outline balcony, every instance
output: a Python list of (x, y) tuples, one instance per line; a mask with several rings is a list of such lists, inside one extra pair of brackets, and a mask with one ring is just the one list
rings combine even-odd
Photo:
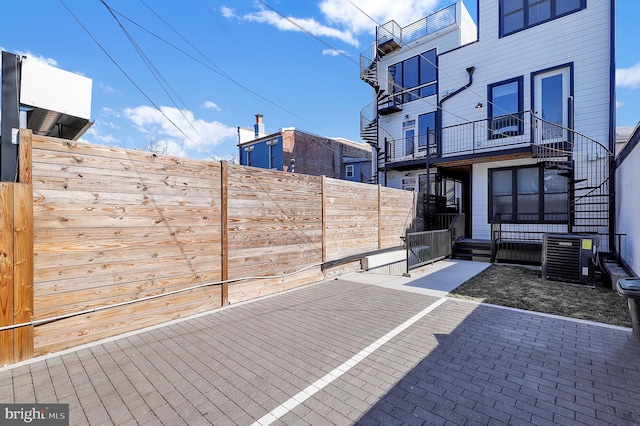
[(458, 3), (454, 3), (405, 27), (400, 27), (395, 21), (391, 21), (379, 27), (378, 26), (376, 45), (379, 55), (382, 56), (400, 49), (404, 45), (437, 32), (441, 30), (457, 23), (457, 7)]
[(487, 153), (493, 151), (500, 151), (530, 145), (532, 138), (532, 129), (535, 125), (532, 112), (522, 112), (450, 126), (443, 128), (436, 143), (436, 155), (443, 157), (457, 155), (472, 155), (480, 153)]
[(427, 140), (426, 134), (409, 139), (387, 140), (386, 149), (386, 157), (387, 163), (398, 162), (423, 158), (440, 158), (466, 156), (495, 155), (506, 150), (531, 147), (532, 139), (538, 147), (543, 147), (546, 151), (556, 149), (560, 155), (564, 152), (566, 137), (558, 127), (552, 124), (536, 118), (529, 111), (454, 125), (442, 128), (441, 132), (431, 131)]
[(386, 163), (397, 162), (401, 162), (427, 158), (427, 156), (432, 157), (435, 155), (435, 145), (436, 135), (435, 131), (429, 131), (429, 137), (422, 135), (416, 136), (409, 138), (394, 140), (386, 140)]

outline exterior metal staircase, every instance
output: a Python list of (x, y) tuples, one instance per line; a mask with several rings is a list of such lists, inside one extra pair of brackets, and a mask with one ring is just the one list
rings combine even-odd
[[(532, 142), (533, 156), (548, 169), (556, 169), (559, 175), (568, 177), (569, 204), (568, 233), (601, 235), (600, 243), (602, 248), (608, 248), (608, 235), (613, 231), (610, 227), (611, 206), (614, 201), (614, 195), (611, 183), (611, 175), (613, 155), (609, 149), (600, 143), (571, 129), (563, 128), (535, 117), (536, 130), (543, 129), (545, 131), (536, 131), (537, 136)], [(553, 139), (548, 134), (563, 135), (552, 142), (546, 142)]]
[[(378, 119), (380, 114), (402, 111), (402, 104), (399, 99), (400, 95), (390, 95), (388, 90), (382, 88), (379, 81), (377, 68), (378, 60), (371, 60), (362, 55), (360, 58), (360, 65), (361, 69), (360, 78), (368, 84), (375, 90), (376, 96), (376, 100), (362, 109), (360, 116), (361, 139), (372, 146), (376, 152), (377, 164), (376, 170), (373, 171), (372, 183), (378, 183), (379, 171), (383, 169), (386, 161), (385, 152), (380, 145), (379, 141), (393, 140), (391, 136), (386, 130), (379, 126)], [(394, 76), (389, 73), (388, 82), (393, 92)]]

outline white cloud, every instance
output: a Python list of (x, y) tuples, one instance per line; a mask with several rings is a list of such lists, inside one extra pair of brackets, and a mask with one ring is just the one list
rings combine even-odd
[(435, 11), (439, 5), (440, 0), (356, 0), (352, 2), (347, 0), (322, 0), (319, 6), (321, 11), (329, 22), (340, 26), (355, 34), (366, 33), (374, 33), (377, 25), (381, 25), (393, 20), (403, 27), (420, 19)]
[[(376, 26), (381, 25), (393, 20), (403, 27), (437, 10), (441, 4), (441, 0), (327, 0), (321, 0), (318, 5), (323, 18), (329, 24), (324, 24), (313, 18), (288, 17), (284, 18), (274, 11), (265, 9), (238, 17), (247, 21), (268, 24), (284, 31), (306, 31), (315, 36), (328, 37), (340, 40), (355, 47), (360, 47), (356, 35), (360, 34), (374, 34)], [(238, 18), (234, 10), (228, 7), (221, 7), (222, 15), (228, 18)]]
[[(118, 144), (118, 139), (109, 133), (102, 133), (102, 125), (105, 123), (99, 122), (95, 122), (87, 131), (81, 138), (80, 140), (92, 143), (105, 144), (114, 146)], [(108, 125), (107, 127), (114, 127)]]
[(223, 5), (220, 9), (221, 12), (224, 17), (228, 19), (236, 17), (234, 9), (224, 6)]
[(209, 122), (200, 119), (196, 119), (191, 111), (182, 111), (172, 107), (162, 106), (160, 111), (149, 106), (139, 106), (141, 107), (125, 109), (124, 114), (143, 133), (163, 143), (172, 154), (186, 156), (187, 151), (194, 151), (198, 153), (208, 153), (217, 145), (226, 140), (233, 140), (237, 134), (237, 127), (230, 127), (216, 121)]
[(304, 18), (288, 17), (284, 18), (277, 13), (269, 10), (262, 10), (260, 11), (244, 15), (243, 19), (250, 22), (255, 22), (268, 24), (284, 31), (306, 31), (315, 36), (321, 36), (333, 38), (340, 40), (348, 44), (358, 47), (359, 43), (352, 32), (348, 30), (341, 30), (324, 25), (312, 18)]
[(102, 82), (100, 82), (99, 85), (103, 92), (108, 93), (116, 93), (116, 90), (112, 87), (107, 85)]
[(347, 52), (343, 50), (330, 49), (326, 49), (322, 51), (322, 54), (325, 55), (332, 56), (347, 55)]
[(159, 152), (168, 155), (173, 156), (188, 157), (188, 153), (184, 150), (182, 146), (174, 141), (169, 139), (165, 139), (159, 140), (154, 141), (155, 145), (156, 152)]
[(122, 114), (118, 111), (108, 107), (102, 107), (101, 110), (102, 114), (109, 117), (121, 118), (122, 116)]
[(12, 52), (16, 54), (16, 55), (25, 56), (31, 61), (38, 62), (51, 66), (57, 67), (59, 65), (58, 64), (56, 60), (52, 58), (48, 58), (40, 55), (37, 55), (29, 51), (15, 51), (17, 52)]
[(616, 108), (620, 108), (624, 106), (625, 105), (621, 102), (616, 100)]
[(639, 63), (629, 68), (617, 69), (616, 72), (616, 86), (621, 87), (635, 89), (640, 87), (640, 63)]
[(213, 109), (217, 111), (221, 111), (221, 109), (216, 103), (209, 101), (205, 101), (203, 105), (205, 109)]

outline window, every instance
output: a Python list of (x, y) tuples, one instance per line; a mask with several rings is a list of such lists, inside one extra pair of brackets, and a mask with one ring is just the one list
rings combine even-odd
[(414, 177), (404, 177), (402, 180), (402, 189), (405, 190), (411, 191), (415, 191), (415, 187), (416, 183)]
[(345, 174), (346, 178), (350, 178), (354, 177), (354, 165), (346, 165)]
[[(427, 145), (431, 145), (435, 143), (434, 139), (435, 135), (435, 112), (431, 112), (429, 113), (423, 114), (418, 117), (418, 133), (419, 137), (418, 144), (420, 151), (426, 151)], [(433, 152), (430, 154), (434, 154)]]
[(568, 179), (558, 174), (556, 170), (548, 169), (538, 166), (530, 166), (517, 168), (493, 169), (489, 171), (489, 222), (492, 222), (496, 214), (501, 214), (502, 222), (521, 223), (543, 222), (558, 223), (566, 223), (568, 219)]
[(269, 164), (268, 163), (269, 169), (273, 169), (274, 168), (276, 163), (275, 158), (275, 152), (274, 145), (272, 144), (268, 144), (268, 148)]
[(414, 149), (415, 131), (414, 129), (410, 129), (405, 131), (405, 155), (413, 155), (414, 153)]
[(505, 36), (516, 32), (560, 17), (586, 8), (586, 0), (500, 0), (500, 37)]
[(437, 58), (435, 48), (419, 55), (409, 58), (402, 62), (389, 66), (389, 73), (392, 78), (394, 86), (390, 92), (395, 94), (402, 93), (402, 102), (406, 103), (411, 101), (436, 94), (437, 88), (437, 69), (436, 65)]
[(519, 77), (514, 79), (508, 80), (488, 86), (488, 97), (489, 101), (488, 114), (489, 139), (493, 139), (521, 135), (524, 127), (522, 114), (523, 104), (523, 77)]
[(252, 156), (251, 154), (254, 149), (254, 146), (247, 146), (249, 147), (245, 147), (244, 150), (246, 155), (245, 157), (247, 166), (252, 166)]
[(429, 194), (433, 195), (437, 195), (436, 192), (436, 183), (438, 180), (436, 173), (430, 173), (427, 180), (427, 174), (423, 174), (419, 175), (419, 192), (427, 192), (428, 189)]

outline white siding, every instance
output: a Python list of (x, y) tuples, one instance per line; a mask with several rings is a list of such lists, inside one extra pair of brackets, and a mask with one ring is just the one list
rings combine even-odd
[[(610, 14), (608, 1), (590, 1), (586, 9), (499, 39), (498, 26), (498, 1), (483, 1), (480, 7), (480, 38), (478, 42), (443, 55), (439, 59), (441, 96), (444, 90), (460, 87), (467, 82), (465, 68), (475, 65), (474, 82), (472, 86), (444, 103), (443, 126), (486, 118), (487, 85), (520, 76), (524, 77), (524, 110), (533, 110), (531, 95), (531, 73), (573, 62), (574, 75), (575, 123), (576, 130), (608, 146), (609, 122), (609, 57), (610, 35), (609, 30)], [(478, 110), (474, 108), (479, 101), (486, 107)]]
[(621, 245), (619, 251), (623, 259), (633, 270), (635, 274), (640, 274), (640, 196), (638, 196), (638, 191), (637, 186), (640, 181), (640, 145), (636, 145), (635, 149), (631, 153), (622, 163), (616, 172), (616, 233), (628, 234), (621, 238)]
[(467, 10), (464, 6), (465, 5), (461, 3), (459, 4), (463, 6), (459, 8), (461, 15), (461, 41), (461, 45), (465, 45), (472, 42), (476, 41), (478, 37), (477, 31), (477, 27), (475, 23)]
[[(498, 0), (480, 0), (480, 32), (478, 41), (459, 47), (468, 40), (475, 40), (477, 33), (474, 25), (470, 25), (464, 11), (461, 11), (460, 26), (454, 31), (423, 39), (414, 46), (405, 46), (398, 52), (383, 57), (379, 69), (386, 70), (389, 65), (435, 47), (439, 54), (438, 91), (439, 98), (468, 84), (467, 68), (475, 67), (472, 86), (443, 102), (442, 127), (481, 120), (486, 128), (488, 101), (488, 85), (522, 76), (523, 86), (523, 111), (532, 110), (532, 74), (571, 64), (575, 110), (575, 130), (607, 146), (609, 137), (610, 31), (610, 1), (589, 0), (585, 9), (502, 38), (498, 34)], [(492, 168), (534, 164), (536, 159), (530, 159), (474, 164), (472, 168), (472, 208), (473, 238), (490, 239), (490, 225), (488, 219), (488, 170)], [(404, 111), (381, 117), (380, 124), (396, 139), (404, 138), (402, 121), (417, 119), (419, 115), (436, 110), (437, 98), (434, 96), (402, 105)], [(401, 174), (389, 179), (389, 185), (401, 186)], [(638, 269), (640, 244), (636, 244), (635, 261)], [(475, 108), (480, 101), (484, 108)]]
[(500, 162), (482, 163), (473, 165), (472, 172), (472, 237), (475, 239), (490, 239), (491, 229), (490, 223), (488, 219), (488, 205), (489, 201), (488, 188), (489, 184), (488, 179), (490, 169), (501, 167), (511, 167), (535, 164), (535, 160), (531, 159), (522, 159), (520, 160), (504, 161)]
[(403, 189), (403, 181), (409, 184), (413, 184), (416, 192), (418, 191), (419, 180), (419, 176), (426, 173), (424, 168), (420, 170), (416, 170), (409, 172), (401, 171), (395, 171), (391, 170), (387, 172), (387, 185), (385, 186), (392, 188)]

